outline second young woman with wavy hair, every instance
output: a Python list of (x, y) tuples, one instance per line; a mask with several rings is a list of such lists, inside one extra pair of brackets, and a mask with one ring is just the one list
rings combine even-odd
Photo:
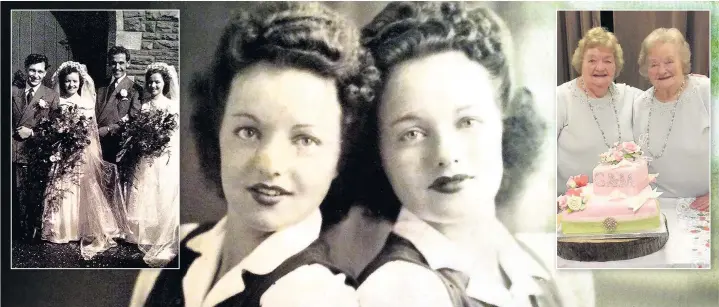
[[(529, 91), (516, 85), (511, 72), (511, 44), (503, 22), (494, 12), (485, 8), (468, 9), (461, 3), (391, 3), (363, 30), (363, 42), (373, 54), (384, 84), (376, 106), (374, 122), (367, 140), (367, 157), (375, 156), (357, 169), (373, 170), (358, 180), (377, 184), (363, 201), (385, 217), (396, 221), (383, 249), (359, 277), (358, 295), (362, 306), (578, 306), (559, 297), (559, 291), (551, 272), (533, 252), (514, 237), (496, 216), (496, 206), (508, 206), (522, 190), (524, 180), (533, 169), (546, 128), (536, 111), (534, 101)], [(581, 302), (582, 306), (593, 306), (591, 300)]]

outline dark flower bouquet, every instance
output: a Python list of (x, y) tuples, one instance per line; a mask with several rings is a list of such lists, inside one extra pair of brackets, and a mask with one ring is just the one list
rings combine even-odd
[(167, 152), (171, 134), (177, 129), (177, 123), (176, 114), (170, 113), (167, 110), (150, 108), (152, 109), (143, 110), (129, 121), (120, 122), (120, 131), (121, 149), (116, 157), (119, 171), (122, 182), (130, 182), (134, 174), (136, 168), (143, 159), (151, 165), (154, 158), (158, 158)]
[(24, 221), (26, 229), (33, 227), (37, 230), (42, 227), (43, 210), (46, 205), (50, 209), (45, 212), (55, 212), (67, 191), (59, 182), (69, 182), (73, 184), (79, 184), (80, 167), (84, 162), (82, 151), (91, 143), (88, 134), (88, 128), (92, 122), (75, 106), (62, 106), (58, 109), (51, 111), (48, 117), (41, 119), (33, 129), (34, 135), (26, 140), (22, 150), (28, 162), (27, 174), (23, 184), (24, 202)]

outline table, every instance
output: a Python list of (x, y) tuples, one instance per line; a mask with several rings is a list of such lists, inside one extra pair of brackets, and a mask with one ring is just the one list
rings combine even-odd
[(563, 259), (557, 256), (557, 268), (594, 268), (598, 269), (625, 268), (695, 268), (710, 269), (710, 235), (709, 224), (710, 216), (709, 212), (703, 213), (687, 208), (693, 199), (659, 198), (661, 212), (666, 216), (669, 233), (669, 238), (664, 248), (650, 255), (627, 260), (602, 262), (582, 262)]

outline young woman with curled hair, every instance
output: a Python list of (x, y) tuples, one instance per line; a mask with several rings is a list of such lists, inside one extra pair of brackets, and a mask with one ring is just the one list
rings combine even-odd
[[(166, 265), (171, 259), (177, 255), (178, 247), (178, 235), (180, 204), (180, 136), (177, 129), (170, 134), (165, 153), (157, 157), (143, 157), (133, 171), (132, 178), (128, 187), (126, 202), (127, 230), (127, 242), (138, 244), (138, 248), (144, 253), (143, 260), (152, 267), (161, 267)], [(175, 119), (179, 121), (178, 115), (180, 107), (179, 94), (179, 82), (177, 73), (174, 67), (161, 62), (156, 62), (147, 66), (145, 74), (145, 91), (148, 97), (142, 104), (140, 108), (140, 112), (160, 110), (175, 115)]]
[(353, 135), (364, 111), (373, 94), (371, 90), (378, 77), (369, 57), (361, 50), (358, 31), (338, 14), (319, 4), (302, 2), (293, 3), (275, 2), (261, 4), (231, 20), (221, 38), (212, 68), (196, 86), (198, 103), (192, 121), (203, 170), (210, 181), (216, 185), (227, 205), (227, 216), (215, 223), (185, 226), (179, 256), (167, 266), (176, 267), (179, 261), (180, 270), (165, 270), (160, 273), (143, 272), (136, 284), (132, 305), (242, 306), (357, 306), (353, 280), (329, 260), (328, 245), (319, 237), (322, 226), (336, 222), (337, 212), (344, 212), (349, 204), (328, 196), (338, 184), (335, 179), (342, 170), (343, 158), (353, 148)]
[(71, 241), (79, 241), (81, 255), (86, 261), (117, 245), (114, 239), (122, 236), (122, 207), (119, 184), (108, 185), (106, 179), (111, 178), (117, 179), (117, 170), (114, 165), (103, 160), (95, 114), (96, 93), (93, 79), (88, 74), (86, 66), (77, 62), (69, 61), (61, 64), (52, 77), (52, 81), (55, 91), (60, 95), (59, 106), (64, 107), (75, 106), (80, 114), (89, 119), (90, 125), (86, 127), (87, 131), (88, 144), (81, 152), (82, 163), (78, 168), (79, 175), (75, 184), (70, 177), (62, 178), (55, 185), (57, 189), (67, 190), (56, 209), (48, 205), (44, 205), (42, 239), (56, 243), (67, 243)]
[[(561, 300), (551, 273), (524, 245), (520, 244), (496, 216), (496, 206), (508, 206), (522, 190), (522, 182), (534, 168), (545, 129), (529, 91), (516, 85), (511, 74), (508, 33), (501, 19), (487, 8), (466, 9), (461, 3), (391, 3), (363, 29), (363, 44), (373, 53), (383, 81), (364, 146), (370, 159), (358, 164), (356, 170), (367, 170), (360, 179), (366, 184), (374, 184), (369, 197), (358, 196), (377, 213), (396, 222), (382, 250), (359, 277), (358, 295), (362, 306), (570, 306), (572, 302)], [(581, 302), (583, 306), (593, 306), (592, 300)]]

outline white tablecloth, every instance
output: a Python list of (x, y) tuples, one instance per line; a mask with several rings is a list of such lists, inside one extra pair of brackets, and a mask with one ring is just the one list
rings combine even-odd
[(690, 223), (680, 219), (677, 212), (677, 204), (679, 200), (667, 198), (659, 198), (661, 211), (666, 217), (667, 224), (669, 231), (669, 237), (667, 242), (662, 249), (652, 254), (637, 258), (626, 260), (602, 262), (584, 262), (568, 260), (561, 258), (557, 256), (557, 268), (678, 268), (710, 268), (710, 256), (708, 244), (708, 230), (695, 230), (694, 234), (691, 230), (697, 226), (690, 226)]

